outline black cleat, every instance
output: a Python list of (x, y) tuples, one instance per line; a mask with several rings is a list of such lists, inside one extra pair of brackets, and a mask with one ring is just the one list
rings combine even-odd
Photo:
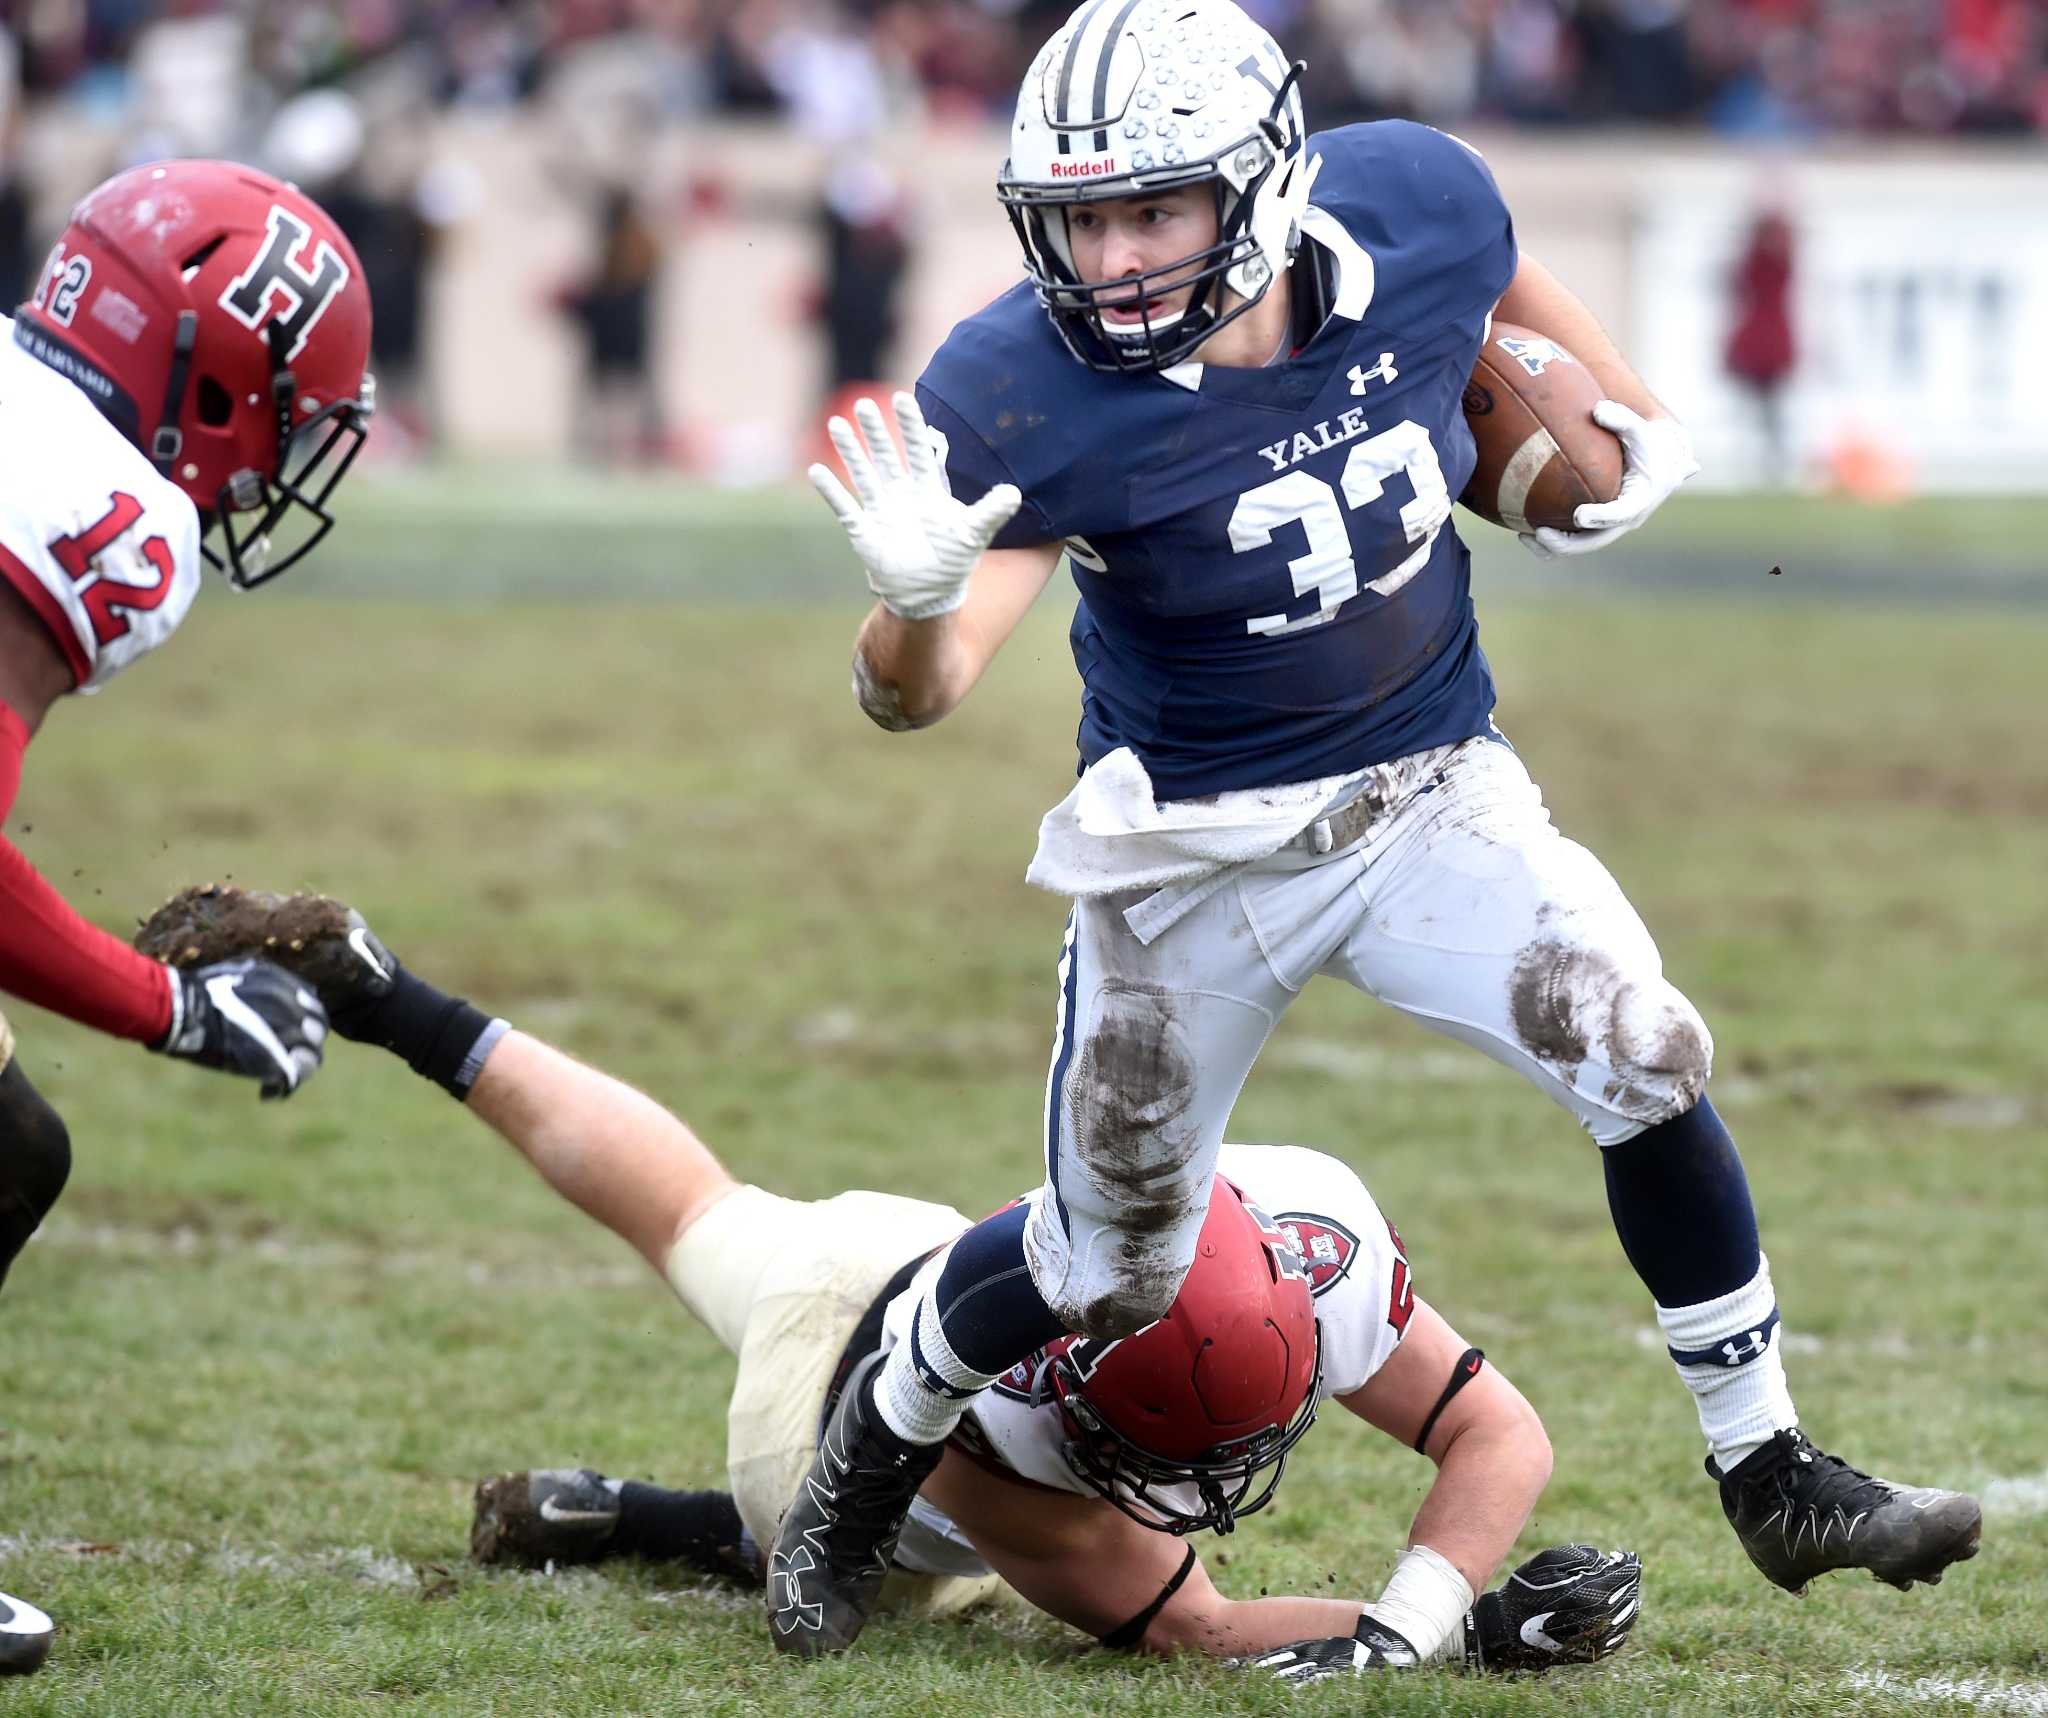
[(26, 1675), (35, 1672), (46, 1661), (54, 1636), (54, 1623), (38, 1608), (0, 1592), (0, 1674)]
[(855, 1370), (846, 1383), (804, 1483), (783, 1520), (768, 1567), (768, 1616), (775, 1647), (808, 1658), (846, 1650), (858, 1637), (876, 1603), (912, 1500), (943, 1454), (943, 1444), (919, 1445), (900, 1440), (883, 1422), (873, 1400), (873, 1382), (884, 1356), (877, 1353)]
[(486, 1478), (476, 1487), (470, 1551), (475, 1562), (533, 1568), (594, 1562), (605, 1556), (620, 1520), (620, 1499), (593, 1470), (579, 1469), (517, 1472)]
[(1949, 1490), (1907, 1487), (1869, 1476), (1819, 1449), (1797, 1429), (1787, 1429), (1724, 1475), (1710, 1456), (1706, 1471), (1719, 1482), (1723, 1509), (1751, 1561), (1773, 1583), (1798, 1595), (1814, 1577), (1839, 1569), (1862, 1569), (1904, 1591), (1918, 1581), (1936, 1585), (1949, 1565), (1977, 1555), (1982, 1509), (1976, 1498)]

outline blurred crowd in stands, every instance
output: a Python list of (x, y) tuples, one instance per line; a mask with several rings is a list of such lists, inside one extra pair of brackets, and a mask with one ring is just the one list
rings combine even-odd
[[(2048, 8), (2039, 0), (1249, 0), (1249, 9), (1310, 66), (1310, 109), (1326, 122), (1396, 113), (1442, 122), (1494, 119), (1531, 124), (1680, 122), (1745, 134), (2012, 132), (2048, 129)], [(942, 116), (1006, 113), (1030, 53), (1067, 13), (1064, 0), (105, 0), (10, 0), (4, 9), (24, 90), (118, 104), (151, 32), (246, 27), (252, 67), (276, 98), (343, 78), (378, 60), (403, 59), (440, 103), (513, 103), (536, 91), (566, 54), (623, 38), (658, 76), (661, 103), (671, 113), (783, 113), (834, 131), (860, 130), (876, 108), (919, 102)]]
[[(801, 310), (820, 332), (820, 399), (885, 373), (916, 233), (909, 201), (880, 154), (852, 147), (893, 121), (977, 125), (1007, 117), (1029, 56), (1066, 16), (1073, 0), (0, 0), (0, 294), (27, 285), (71, 199), (112, 167), (173, 154), (232, 155), (293, 178), (326, 203), (358, 246), (372, 290), (386, 451), (436, 439), (419, 347), (438, 244), (476, 208), (477, 185), (428, 142), (436, 118), (530, 108), (554, 142), (543, 166), (547, 194), (574, 207), (588, 240), (581, 270), (542, 288), (549, 308), (580, 334), (586, 378), (575, 441), (604, 461), (679, 458), (651, 363), (661, 271), (724, 193), (711, 182), (649, 179), (650, 141), (715, 119), (772, 120), (817, 147), (818, 183), (791, 187), (777, 213), (813, 230), (817, 264)], [(1443, 125), (1686, 127), (1698, 134), (1784, 140), (1876, 135), (2038, 134), (2048, 130), (2048, 0), (1242, 0), (1290, 52), (1306, 60), (1307, 109), (1319, 126), (1398, 113)], [(1791, 363), (1791, 343), (1774, 335), (1789, 277), (1789, 229), (1782, 247), (1763, 242), (1732, 368), (1767, 406)], [(52, 157), (35, 118), (61, 109), (99, 140), (94, 160)]]

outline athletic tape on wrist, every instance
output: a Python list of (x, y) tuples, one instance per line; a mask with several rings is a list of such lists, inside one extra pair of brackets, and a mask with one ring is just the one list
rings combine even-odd
[(1408, 1640), (1425, 1663), (1439, 1655), (1447, 1641), (1462, 1637), (1463, 1622), (1474, 1602), (1472, 1589), (1460, 1571), (1436, 1550), (1420, 1545), (1406, 1548), (1379, 1599), (1364, 1607), (1364, 1614)]

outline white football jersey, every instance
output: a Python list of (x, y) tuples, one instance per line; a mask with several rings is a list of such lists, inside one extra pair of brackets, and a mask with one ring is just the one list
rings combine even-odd
[(105, 418), (82, 388), (26, 352), (15, 342), (13, 321), (0, 316), (0, 573), (41, 616), (70, 664), (78, 689), (91, 692), (171, 635), (189, 608), (201, 581), (200, 522), (196, 506)]
[[(1397, 1235), (1353, 1170), (1329, 1155), (1301, 1147), (1224, 1144), (1217, 1170), (1295, 1241), (1308, 1269), (1322, 1345), (1321, 1400), (1358, 1390), (1388, 1361), (1405, 1332), (1415, 1299), (1409, 1268)], [(1044, 1486), (1083, 1495), (1097, 1495), (1066, 1461), (1064, 1422), (1048, 1391), (1033, 1402), (1035, 1359), (1016, 1366), (975, 1402), (955, 1438), (979, 1460)], [(936, 1572), (966, 1572), (960, 1559), (968, 1543), (947, 1517), (920, 1498), (915, 1502), (897, 1557), (905, 1566)], [(944, 1252), (929, 1260), (884, 1316), (884, 1347), (907, 1338), (914, 1308), (943, 1266)]]

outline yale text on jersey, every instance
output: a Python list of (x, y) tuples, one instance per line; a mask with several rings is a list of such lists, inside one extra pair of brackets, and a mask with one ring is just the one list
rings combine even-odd
[(1320, 420), (1309, 429), (1298, 431), (1291, 437), (1259, 448), (1260, 453), (1276, 472), (1286, 470), (1295, 463), (1366, 434), (1369, 428), (1362, 407), (1350, 407), (1333, 419)]

